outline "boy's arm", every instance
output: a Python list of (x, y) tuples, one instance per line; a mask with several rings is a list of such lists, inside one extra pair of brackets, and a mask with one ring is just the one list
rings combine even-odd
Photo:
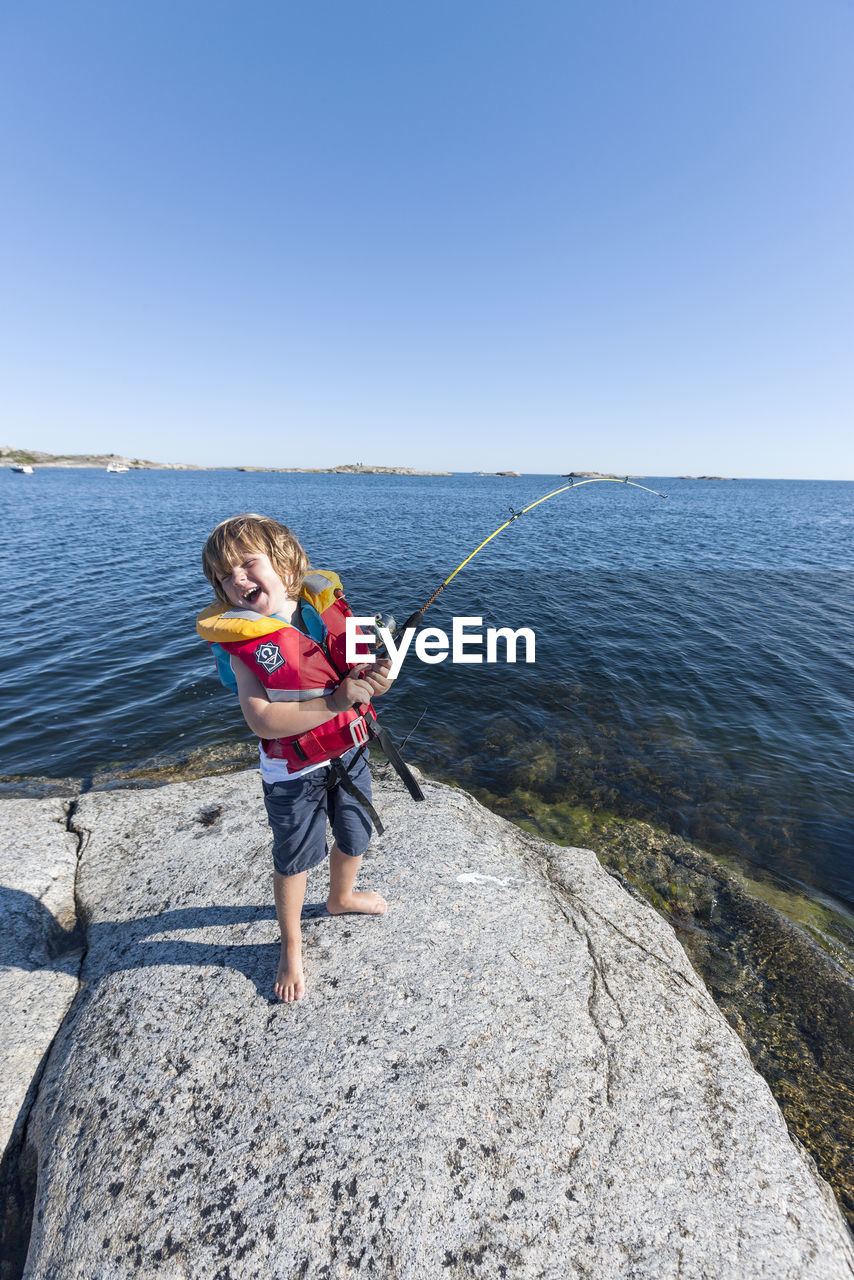
[(232, 657), (232, 666), (237, 683), (240, 706), (250, 730), (259, 737), (265, 739), (293, 737), (318, 727), (355, 704), (367, 702), (385, 689), (376, 686), (389, 684), (381, 677), (372, 676), (370, 680), (348, 675), (329, 695), (300, 702), (271, 702), (258, 677), (238, 657)]

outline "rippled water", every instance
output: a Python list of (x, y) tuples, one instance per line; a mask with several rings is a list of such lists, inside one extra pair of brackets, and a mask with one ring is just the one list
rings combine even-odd
[[(529, 805), (571, 803), (644, 818), (854, 905), (854, 740), (851, 563), (854, 484), (822, 482), (651, 480), (669, 499), (610, 484), (589, 485), (545, 503), (499, 536), (453, 581), (428, 614), (428, 623), (449, 629), (453, 614), (482, 616), (485, 626), (533, 626), (538, 640), (534, 666), (426, 666), (410, 657), (395, 690), (383, 699), (384, 719), (403, 738), (424, 712), (406, 751), (427, 770)], [(79, 776), (249, 740), (236, 704), (216, 683), (207, 650), (195, 637), (194, 616), (211, 596), (198, 564), (201, 544), (215, 522), (242, 509), (270, 513), (292, 525), (317, 566), (338, 569), (356, 612), (389, 609), (401, 620), (508, 514), (557, 486), (554, 478), (308, 476), (228, 472), (106, 472), (56, 469), (26, 477), (0, 472), (7, 589), (1, 636), (5, 721), (0, 769), (5, 775)]]

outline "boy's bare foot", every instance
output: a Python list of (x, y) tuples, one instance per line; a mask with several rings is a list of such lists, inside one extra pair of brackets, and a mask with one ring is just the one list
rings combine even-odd
[(300, 941), (295, 947), (289, 948), (282, 942), (281, 955), (274, 990), (277, 999), (282, 1002), (290, 1002), (301, 999), (305, 993), (305, 988)]
[(387, 909), (387, 902), (380, 894), (370, 891), (361, 892), (351, 891), (350, 893), (338, 898), (333, 899), (331, 895), (326, 902), (327, 911), (331, 914), (357, 913), (374, 914), (383, 914)]

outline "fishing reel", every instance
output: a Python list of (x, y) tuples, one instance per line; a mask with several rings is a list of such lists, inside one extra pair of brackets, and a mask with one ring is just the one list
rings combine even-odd
[(375, 642), (372, 651), (376, 659), (387, 659), (391, 658), (380, 630), (382, 628), (391, 636), (402, 636), (410, 629), (416, 629), (421, 625), (423, 610), (418, 610), (407, 618), (400, 628), (398, 627), (395, 619), (391, 614), (379, 612), (375, 615), (369, 629), (373, 631), (375, 638)]
[(379, 612), (375, 615), (372, 627), (375, 637), (373, 651), (377, 659), (381, 659), (390, 657), (380, 631), (381, 627), (393, 636), (396, 630), (396, 621), (392, 615)]

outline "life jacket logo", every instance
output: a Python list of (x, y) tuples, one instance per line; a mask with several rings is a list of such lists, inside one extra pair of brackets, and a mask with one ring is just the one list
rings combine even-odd
[(254, 658), (265, 670), (269, 674), (273, 673), (286, 663), (277, 644), (268, 641), (258, 646), (254, 652)]

